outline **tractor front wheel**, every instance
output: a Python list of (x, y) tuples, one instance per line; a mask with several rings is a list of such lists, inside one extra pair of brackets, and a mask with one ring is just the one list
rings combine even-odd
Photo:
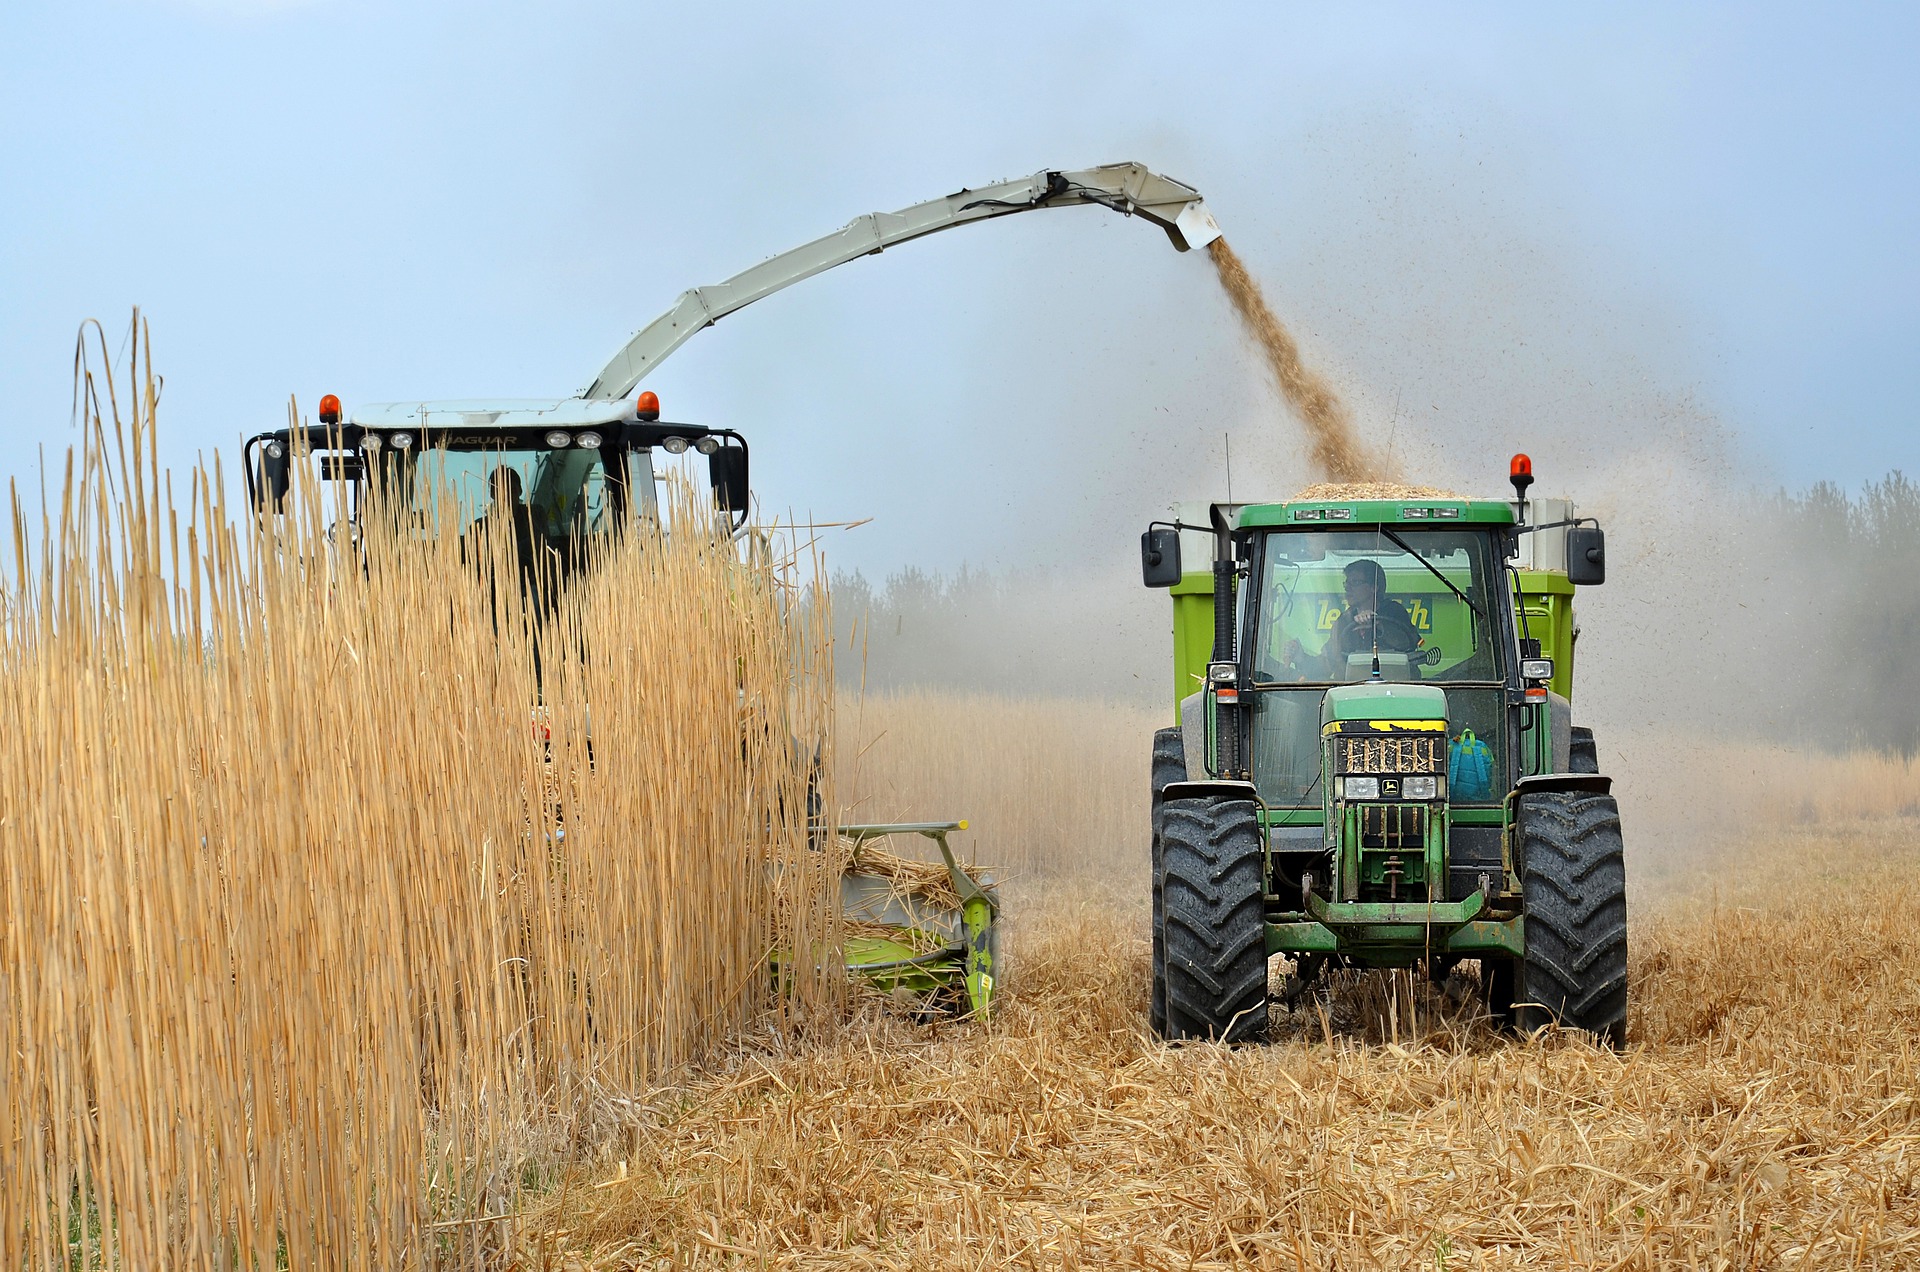
[(1617, 1049), (1625, 1040), (1627, 1005), (1627, 917), (1622, 835), (1616, 802), (1611, 795), (1560, 791), (1526, 793), (1518, 803), (1526, 950), (1516, 1000), (1520, 1027), (1529, 1031), (1551, 1022), (1590, 1032)]
[(1176, 727), (1157, 730), (1153, 735), (1150, 774), (1151, 860), (1151, 966), (1150, 1025), (1155, 1036), (1166, 1036), (1164, 911), (1161, 881), (1162, 836), (1162, 793), (1168, 784), (1187, 777), (1182, 730)]
[(1164, 963), (1165, 1039), (1244, 1042), (1264, 1035), (1268, 1021), (1268, 962), (1264, 912), (1265, 850), (1254, 801), (1220, 796), (1165, 799), (1161, 806), (1161, 854), (1157, 878)]

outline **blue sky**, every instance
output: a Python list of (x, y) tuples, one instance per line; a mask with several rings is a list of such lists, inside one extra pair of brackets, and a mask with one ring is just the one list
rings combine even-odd
[[(1920, 99), (1910, 67), (1920, 23), (1912, 6), (966, 5), (937, 10), (724, 5), (131, 2), (73, 5), (11, 0), (0, 23), (0, 475), (34, 482), (38, 448), (66, 445), (74, 330), (98, 316), (118, 341), (134, 303), (153, 323), (169, 458), (181, 462), (283, 419), (286, 399), (567, 394), (684, 287), (713, 281), (863, 213), (1034, 170), (1136, 158), (1198, 186), (1310, 353), (1345, 389), (1366, 431), (1417, 475), (1498, 483), (1508, 448), (1530, 448), (1543, 477), (1601, 502), (1629, 470), (1792, 486), (1920, 470), (1916, 221)], [(1218, 436), (1234, 437), (1236, 494), (1303, 479), (1296, 434), (1275, 412), (1200, 255), (1179, 255), (1151, 228), (1088, 209), (1023, 217), (925, 241), (816, 279), (702, 333), (654, 381), (672, 416), (738, 428), (755, 442), (756, 484), (769, 506), (875, 523), (832, 544), (837, 561), (868, 567), (1029, 562), (1068, 528), (1106, 564), (1165, 499), (1216, 495)]]

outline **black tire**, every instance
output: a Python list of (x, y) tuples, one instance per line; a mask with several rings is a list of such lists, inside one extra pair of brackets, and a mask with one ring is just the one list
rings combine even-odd
[(1520, 1027), (1529, 1031), (1551, 1022), (1592, 1033), (1616, 1049), (1625, 1042), (1628, 995), (1626, 898), (1622, 832), (1614, 797), (1580, 792), (1538, 792), (1521, 796), (1518, 812), (1526, 948), (1517, 1007)]
[(1569, 761), (1569, 772), (1579, 774), (1596, 774), (1600, 772), (1594, 735), (1592, 729), (1574, 725), (1571, 730), (1571, 737)]
[(1165, 1039), (1242, 1042), (1262, 1037), (1268, 1024), (1268, 963), (1264, 916), (1265, 849), (1253, 800), (1210, 796), (1163, 800), (1160, 877), (1165, 971)]
[(1166, 1037), (1165, 995), (1165, 954), (1161, 876), (1161, 823), (1162, 793), (1168, 784), (1186, 778), (1183, 733), (1176, 727), (1158, 730), (1153, 735), (1150, 777), (1151, 787), (1151, 962), (1150, 1027), (1156, 1036)]

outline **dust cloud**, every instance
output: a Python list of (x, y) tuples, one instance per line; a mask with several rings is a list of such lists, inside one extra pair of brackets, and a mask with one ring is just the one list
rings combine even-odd
[(1244, 327), (1260, 349), (1278, 392), (1306, 428), (1311, 462), (1318, 474), (1335, 483), (1367, 482), (1385, 477), (1384, 466), (1359, 439), (1351, 413), (1328, 380), (1303, 363), (1295, 337), (1271, 310), (1258, 283), (1224, 238), (1217, 238), (1208, 246), (1220, 283)]
[[(1815, 533), (1863, 516), (1788, 493), (1817, 476), (1782, 474), (1702, 388), (1711, 348), (1659, 287), (1567, 216), (1531, 170), (1461, 156), (1363, 121), (1291, 151), (1285, 189), (1251, 176), (1243, 198), (1217, 197), (1245, 228), (1232, 237), (1240, 276), (1263, 283), (1296, 335), (1311, 327), (1314, 345), (1279, 344), (1308, 359), (1364, 471), (1480, 497), (1505, 498), (1508, 455), (1532, 454), (1542, 496), (1567, 498), (1606, 529), (1610, 580), (1579, 595), (1575, 722), (1593, 728), (1627, 820), (1634, 869), (1694, 870), (1706, 842), (1737, 831), (1773, 784), (1774, 755), (1920, 746), (1900, 657), (1920, 606), (1901, 585), (1920, 560), (1920, 497), (1903, 521), (1904, 488), (1888, 489), (1858, 533)], [(1006, 385), (1007, 428), (1023, 445), (979, 462), (996, 482), (987, 508), (1027, 531), (1016, 543), (968, 544), (972, 573), (943, 560), (836, 593), (836, 615), (860, 628), (842, 683), (879, 690), (909, 685), (1138, 704), (1170, 716), (1174, 700), (1167, 596), (1139, 585), (1137, 535), (1176, 500), (1284, 500), (1331, 469), (1304, 423), (1277, 421), (1265, 375), (1235, 376), (1240, 328), (1270, 306), (1220, 305), (1220, 262), (1116, 255), (1066, 282), (1048, 309), (982, 337), (975, 375)], [(1052, 270), (1062, 240), (1046, 239), (1008, 269), (1015, 278)], [(1878, 525), (1914, 525), (1905, 541)]]

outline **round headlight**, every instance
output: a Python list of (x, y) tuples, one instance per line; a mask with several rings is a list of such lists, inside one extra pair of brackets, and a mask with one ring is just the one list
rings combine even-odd
[(382, 445), (382, 437), (375, 433), (369, 433), (362, 436), (361, 445), (363, 450), (370, 453), (379, 451)]
[(695, 448), (699, 453), (710, 456), (718, 451), (722, 445), (722, 441), (719, 437), (707, 436), (699, 439), (694, 443)]
[(413, 436), (410, 432), (402, 431), (392, 434), (389, 440), (390, 445), (397, 450), (404, 451), (410, 449), (414, 442)]
[(549, 447), (558, 449), (567, 447), (573, 442), (570, 434), (563, 430), (553, 430), (545, 433), (544, 440)]
[(665, 450), (672, 454), (678, 455), (686, 452), (689, 443), (687, 438), (679, 436), (670, 436), (663, 439), (661, 444)]
[(280, 442), (276, 440), (267, 442), (264, 448), (265, 454), (269, 457), (277, 460), (285, 456), (285, 446)]
[(603, 444), (603, 439), (600, 433), (593, 431), (583, 431), (574, 438), (574, 445), (579, 448), (590, 449), (599, 449)]

